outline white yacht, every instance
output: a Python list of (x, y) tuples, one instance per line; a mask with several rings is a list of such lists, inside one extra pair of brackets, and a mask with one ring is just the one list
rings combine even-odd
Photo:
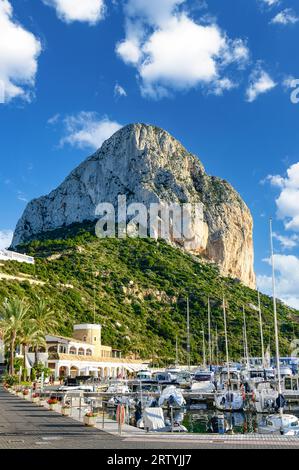
[(297, 417), (293, 415), (285, 414), (282, 415), (276, 414), (270, 415), (265, 418), (263, 422), (261, 422), (258, 428), (259, 429), (259, 433), (264, 434), (272, 434), (295, 435), (299, 435), (299, 421)]
[(216, 408), (221, 411), (226, 411), (230, 412), (235, 411), (240, 411), (244, 409), (244, 399), (240, 391), (238, 391), (227, 390), (223, 392), (218, 394), (215, 394), (214, 399)]
[(276, 401), (278, 397), (278, 391), (276, 390), (271, 382), (262, 381), (255, 384), (253, 391), (253, 396), (254, 406), (257, 413), (270, 413), (275, 411)]
[(130, 392), (129, 388), (127, 384), (128, 383), (120, 382), (115, 382), (110, 384), (107, 390), (107, 393), (112, 394), (118, 395), (121, 394), (129, 394)]
[(152, 375), (151, 371), (147, 370), (142, 370), (138, 372), (136, 378), (140, 381), (148, 381), (152, 380)]
[(172, 385), (170, 385), (165, 388), (162, 392), (158, 402), (159, 406), (161, 407), (166, 404), (170, 406), (171, 407), (177, 408), (181, 408), (186, 405), (186, 402), (180, 389), (179, 389)]
[(282, 385), (283, 393), (284, 393), (289, 396), (293, 396), (291, 395), (298, 396), (299, 394), (299, 375), (295, 375), (291, 376), (286, 376), (283, 378)]
[(159, 407), (157, 408), (145, 408), (144, 411), (143, 416), (139, 423), (138, 427), (143, 428), (150, 432), (188, 432), (187, 428), (180, 423), (179, 421), (175, 420), (171, 424), (170, 420), (164, 418), (163, 408)]
[(209, 371), (205, 371), (200, 370), (196, 371), (195, 371), (191, 386), (191, 392), (202, 393), (213, 393), (215, 390), (214, 379), (214, 373)]

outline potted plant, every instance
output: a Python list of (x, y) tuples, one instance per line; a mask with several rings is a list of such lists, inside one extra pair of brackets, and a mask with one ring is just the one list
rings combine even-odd
[(22, 393), (23, 394), (23, 398), (27, 399), (28, 401), (29, 397), (29, 390), (28, 389), (24, 389)]
[(66, 416), (70, 416), (71, 414), (71, 409), (70, 405), (66, 405), (66, 404), (62, 406), (61, 411), (62, 415)]
[(91, 411), (87, 413), (86, 413), (84, 417), (83, 422), (85, 426), (93, 427), (97, 424), (96, 423), (97, 414)]
[(40, 395), (37, 393), (33, 393), (32, 396), (32, 402), (35, 403), (39, 403), (40, 399)]
[(50, 398), (47, 402), (49, 406), (49, 409), (52, 411), (56, 411), (58, 407), (58, 400), (55, 398)]

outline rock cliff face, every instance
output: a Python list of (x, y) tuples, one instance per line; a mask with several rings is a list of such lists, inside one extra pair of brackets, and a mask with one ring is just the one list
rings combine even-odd
[(253, 224), (250, 211), (236, 191), (226, 181), (207, 175), (203, 166), (196, 156), (192, 155), (175, 139), (162, 129), (141, 124), (125, 126), (102, 145), (99, 150), (75, 169), (58, 188), (48, 195), (32, 201), (28, 205), (18, 223), (14, 234), (13, 247), (33, 238), (40, 233), (87, 220), (95, 220), (95, 209), (99, 202), (109, 202), (116, 206), (118, 195), (125, 194), (128, 202), (141, 202), (148, 206), (152, 203), (202, 203), (204, 221), (193, 220), (193, 227), (197, 233), (194, 241), (184, 243), (184, 248), (219, 264), (222, 274), (241, 280), (246, 286), (255, 287), (255, 277), (253, 267), (253, 243), (252, 234)]

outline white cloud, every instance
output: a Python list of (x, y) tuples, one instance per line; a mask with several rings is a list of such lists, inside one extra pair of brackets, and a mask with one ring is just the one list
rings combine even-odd
[(8, 248), (11, 244), (13, 236), (13, 231), (11, 230), (0, 230), (0, 249), (4, 249)]
[(28, 203), (29, 201), (26, 195), (23, 191), (19, 190), (17, 192), (17, 199), (22, 202)]
[(43, 3), (49, 6), (54, 7), (59, 18), (65, 22), (70, 23), (76, 21), (82, 22), (86, 22), (92, 25), (97, 23), (104, 18), (105, 11), (105, 7), (104, 0), (43, 0)]
[[(275, 255), (274, 257), (277, 276), (276, 283), (278, 297), (291, 307), (299, 309), (299, 295), (298, 291), (299, 279), (299, 258), (292, 255)], [(272, 277), (263, 275), (258, 277), (258, 285), (260, 290), (269, 295), (272, 295)], [(265, 262), (271, 265), (271, 260), (267, 259)]]
[(117, 96), (123, 97), (127, 97), (127, 93), (125, 89), (120, 85), (117, 83), (114, 88), (114, 95)]
[(282, 248), (285, 249), (292, 249), (298, 246), (299, 238), (299, 236), (296, 235), (286, 236), (279, 234), (275, 233), (274, 232), (273, 237), (280, 242)]
[(232, 88), (232, 81), (227, 77), (223, 77), (223, 69), (233, 64), (240, 66), (248, 61), (249, 53), (247, 46), (241, 39), (231, 40), (215, 23), (207, 24), (201, 24), (194, 21), (185, 10), (181, 12), (179, 8), (185, 0), (166, 0), (162, 2), (158, 0), (128, 0), (125, 7), (126, 21), (126, 38), (116, 46), (116, 51), (124, 62), (137, 68), (143, 94), (149, 96), (157, 98), (168, 95), (172, 90), (185, 90), (200, 85), (208, 87), (210, 91), (215, 90), (216, 94)]
[(52, 116), (48, 119), (47, 124), (52, 125), (54, 125), (59, 122), (60, 118), (60, 114), (58, 113), (56, 113), (56, 114)]
[(259, 0), (263, 3), (270, 7), (272, 7), (272, 6), (280, 4), (281, 0)]
[(107, 139), (123, 126), (117, 122), (109, 120), (107, 117), (100, 118), (95, 112), (81, 112), (75, 115), (68, 116), (64, 119), (64, 123), (66, 131), (66, 136), (60, 140), (61, 145), (68, 144), (76, 147), (98, 149), (103, 143)]
[(2, 93), (2, 101), (8, 102), (17, 96), (29, 100), (31, 91), (34, 85), (38, 66), (37, 60), (41, 50), (41, 43), (33, 34), (25, 29), (17, 22), (13, 16), (13, 10), (12, 6), (8, 0), (0, 0), (0, 82)]
[(297, 23), (299, 20), (299, 18), (294, 11), (290, 8), (286, 8), (275, 16), (271, 21), (272, 24), (280, 24), (284, 25), (293, 24)]
[(252, 102), (256, 100), (259, 95), (266, 93), (275, 88), (277, 84), (273, 80), (268, 73), (264, 71), (260, 65), (258, 65), (252, 73), (249, 80), (249, 85), (246, 92), (246, 98), (248, 102)]
[(277, 210), (277, 214), (280, 219), (284, 220), (285, 228), (291, 230), (299, 232), (299, 162), (292, 165), (287, 171), (286, 178), (279, 175), (269, 175), (267, 178), (273, 186), (277, 187), (282, 190), (276, 200)]

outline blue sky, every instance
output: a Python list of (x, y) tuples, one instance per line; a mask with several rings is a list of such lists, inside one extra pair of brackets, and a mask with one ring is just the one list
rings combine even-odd
[(4, 245), (29, 200), (47, 193), (61, 182), (68, 173), (120, 126), (133, 122), (146, 122), (165, 128), (201, 159), (208, 173), (225, 178), (238, 190), (250, 208), (254, 217), (255, 265), (261, 290), (270, 292), (270, 268), (265, 260), (269, 255), (268, 217), (274, 217), (278, 288), (280, 296), (290, 304), (299, 307), (299, 104), (291, 102), (291, 94), (297, 88), (293, 80), (299, 78), (298, 44), (299, 40), (299, 3), (295, 0), (135, 0), (0, 0), (0, 126), (1, 145), (0, 190), (0, 243)]

